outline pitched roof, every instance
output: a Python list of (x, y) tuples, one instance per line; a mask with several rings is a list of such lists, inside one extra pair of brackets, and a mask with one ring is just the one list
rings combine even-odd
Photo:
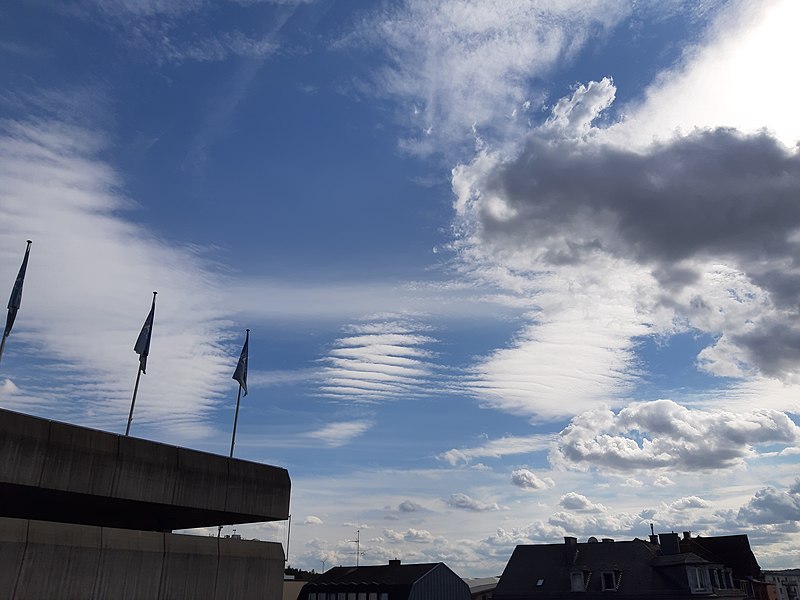
[(330, 585), (379, 583), (387, 585), (411, 585), (443, 563), (405, 564), (397, 564), (351, 567), (333, 567), (321, 575), (314, 581), (314, 585)]
[(618, 582), (617, 593), (626, 597), (689, 596), (688, 585), (686, 591), (674, 578), (672, 569), (681, 565), (704, 563), (708, 562), (693, 554), (681, 554), (664, 561), (658, 545), (638, 539), (630, 541), (562, 544), (524, 545), (517, 546), (503, 573), (494, 594), (495, 599), (537, 598), (560, 597), (571, 590), (571, 577), (573, 573), (582, 573), (586, 582), (586, 598), (595, 593), (602, 594), (602, 572), (616, 572), (614, 578)]
[(682, 551), (693, 552), (713, 562), (720, 562), (732, 569), (734, 577), (745, 578), (749, 576), (759, 578), (761, 570), (750, 546), (748, 537), (745, 533), (737, 535), (685, 538), (680, 541)]

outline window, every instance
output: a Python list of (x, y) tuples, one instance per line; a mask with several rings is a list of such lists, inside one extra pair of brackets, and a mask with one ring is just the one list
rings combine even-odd
[(365, 592), (359, 592), (358, 595), (358, 600), (367, 600), (367, 593)]
[(690, 588), (694, 591), (703, 591), (707, 589), (706, 576), (706, 572), (704, 568), (700, 567), (688, 567), (688, 571)]
[(388, 600), (388, 593), (387, 593), (383, 592), (385, 593), (380, 593), (380, 600)]
[(309, 593), (308, 596), (308, 600), (317, 600), (317, 594), (315, 593)]
[(338, 596), (338, 600), (346, 600), (346, 593), (342, 592), (339, 592), (337, 596)]
[(349, 592), (347, 595), (347, 600), (356, 600), (356, 593), (354, 592)]
[(378, 597), (377, 592), (370, 592), (369, 595), (369, 600), (378, 600)]
[(585, 591), (585, 581), (583, 572), (572, 572), (571, 575), (571, 591)]
[(537, 582), (537, 587), (541, 587), (544, 583), (544, 579), (538, 579)]
[(614, 572), (602, 572), (601, 575), (602, 591), (616, 591), (616, 580)]

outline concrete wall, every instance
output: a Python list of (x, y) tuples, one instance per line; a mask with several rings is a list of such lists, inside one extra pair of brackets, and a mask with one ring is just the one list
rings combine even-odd
[(75, 599), (122, 599), (183, 600), (260, 599), (279, 600), (282, 594), (284, 558), (282, 547), (277, 543), (215, 538), (5, 518), (0, 517), (0, 600), (40, 600), (44, 598)]
[(47, 420), (0, 409), (0, 493), (5, 501), (5, 510), (0, 506), (0, 514), (7, 516), (138, 529), (165, 530), (286, 519), (289, 511), (290, 478), (285, 469)]

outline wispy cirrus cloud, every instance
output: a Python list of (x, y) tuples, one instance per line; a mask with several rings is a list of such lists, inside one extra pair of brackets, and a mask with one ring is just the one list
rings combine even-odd
[[(27, 407), (75, 422), (118, 430), (125, 422), (137, 363), (132, 348), (150, 305), (151, 290), (159, 290), (151, 354), (137, 401), (133, 428), (166, 431), (185, 438), (204, 434), (219, 397), (226, 388), (231, 366), (228, 326), (220, 294), (223, 278), (192, 249), (165, 243), (144, 228), (124, 219), (135, 206), (126, 196), (120, 176), (98, 156), (106, 144), (103, 136), (89, 129), (50, 121), (5, 122), (0, 133), (0, 185), (5, 190), (0, 205), (5, 234), (0, 238), (3, 280), (12, 281), (27, 237), (34, 241), (25, 286), (23, 305), (4, 357), (4, 368), (13, 385), (4, 385), (3, 404), (13, 408)], [(35, 360), (39, 355), (50, 357), (25, 373), (14, 370), (13, 353), (22, 353)]]
[(537, 434), (529, 436), (509, 436), (489, 441), (482, 445), (476, 447), (459, 449), (454, 448), (443, 453), (438, 457), (452, 465), (467, 464), (474, 459), (485, 458), (498, 458), (506, 456), (522, 454), (548, 450), (556, 440), (556, 436), (552, 434)]
[(369, 421), (360, 420), (356, 421), (347, 421), (331, 423), (311, 432), (307, 433), (306, 437), (320, 441), (329, 447), (339, 447), (349, 443), (354, 439), (368, 430), (372, 425)]

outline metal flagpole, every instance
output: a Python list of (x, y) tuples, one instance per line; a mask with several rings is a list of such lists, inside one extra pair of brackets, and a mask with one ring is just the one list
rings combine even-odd
[(142, 371), (140, 366), (137, 371), (137, 375), (134, 389), (133, 393), (131, 406), (128, 419), (127, 424), (125, 435), (128, 436), (130, 430), (134, 409), (137, 394), (140, 380), (140, 378)]
[(141, 374), (146, 372), (146, 365), (149, 352), (154, 320), (155, 307), (155, 303), (157, 292), (153, 291), (153, 298), (150, 311), (144, 323), (133, 350), (139, 355), (139, 365), (132, 398), (131, 406), (127, 423), (125, 435), (128, 437), (133, 416), (134, 408), (139, 386)]
[(235, 440), (238, 418), (241, 396), (242, 388), (241, 383), (238, 388), (236, 409), (235, 412), (235, 417), (233, 429), (231, 447), (230, 454), (231, 459), (233, 456)]
[(8, 305), (8, 313), (5, 327), (0, 344), (0, 360), (1, 360), (6, 342), (21, 304), (23, 287), (32, 241), (27, 239), (27, 245), (23, 260), (12, 290)]
[(239, 384), (237, 398), (230, 453), (230, 458), (233, 458), (233, 456), (240, 404), (243, 389), (244, 395), (247, 396), (247, 371), (249, 351), (249, 335), (250, 329), (246, 329), (246, 338), (235, 370), (232, 379), (236, 380)]

